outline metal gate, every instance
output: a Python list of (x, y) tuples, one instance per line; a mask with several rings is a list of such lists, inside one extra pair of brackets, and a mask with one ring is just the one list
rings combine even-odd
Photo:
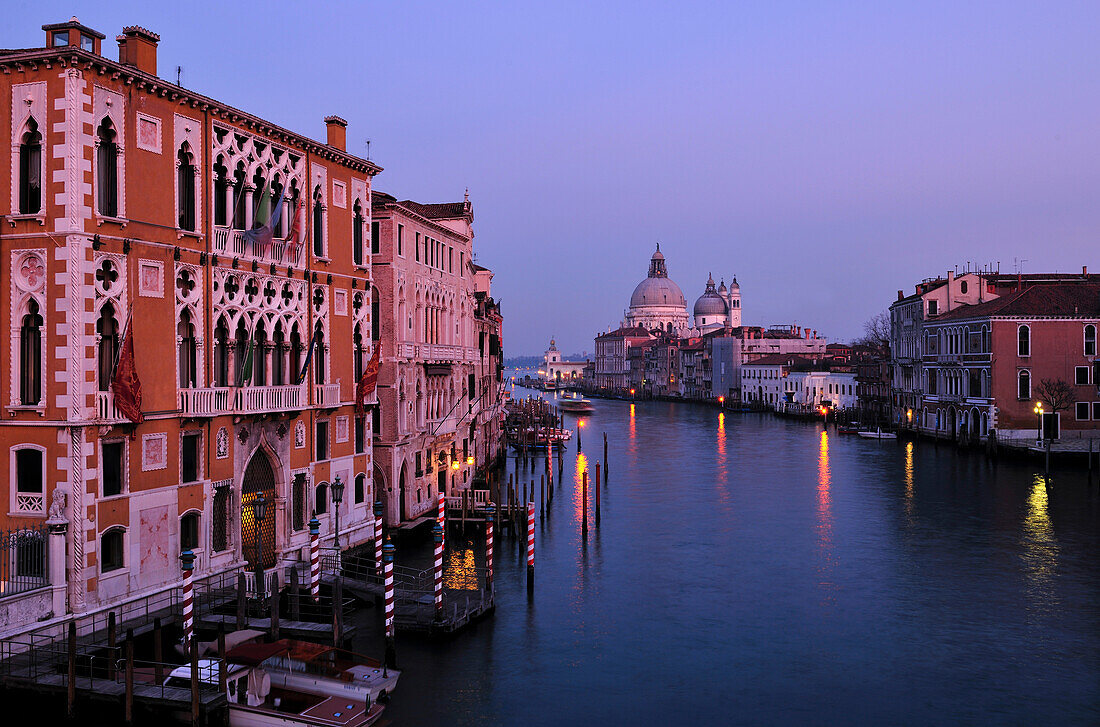
[[(275, 522), (276, 518), (275, 495), (275, 475), (268, 457), (263, 452), (259, 451), (254, 454), (244, 474), (241, 500), (242, 508), (241, 515), (242, 555), (251, 568), (262, 567), (266, 569), (275, 566)], [(262, 495), (264, 499), (266, 511), (261, 522), (256, 516), (256, 505)]]

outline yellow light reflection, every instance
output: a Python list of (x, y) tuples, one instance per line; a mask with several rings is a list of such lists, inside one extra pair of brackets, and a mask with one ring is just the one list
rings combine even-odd
[(455, 590), (478, 590), (478, 578), (475, 563), (474, 550), (470, 548), (463, 551), (452, 551), (448, 553), (444, 564), (443, 583), (445, 588)]
[(832, 539), (831, 490), (831, 475), (828, 433), (823, 430), (820, 435), (817, 498), (817, 519), (818, 547), (820, 558), (820, 563), (817, 570), (819, 575), (819, 586), (823, 592), (822, 605), (834, 605), (836, 586), (831, 577), (835, 564)]
[(914, 459), (913, 455), (914, 449), (913, 441), (906, 442), (905, 451), (904, 473), (905, 481), (905, 507), (907, 515), (911, 516), (913, 508), (914, 480)]
[(1035, 612), (1051, 612), (1058, 605), (1052, 588), (1060, 551), (1052, 526), (1049, 513), (1049, 494), (1046, 479), (1037, 473), (1026, 501), (1026, 512), (1023, 524), (1022, 556), (1029, 582), (1028, 595)]
[[(588, 465), (586, 456), (582, 453), (578, 453), (577, 455), (574, 479), (574, 495), (573, 499), (575, 520), (578, 528), (580, 528), (582, 518), (583, 488), (583, 474), (588, 471)], [(589, 486), (590, 488), (594, 485), (590, 480)]]
[(719, 412), (718, 421), (716, 445), (717, 457), (716, 461), (717, 479), (719, 498), (723, 503), (729, 500), (729, 493), (727, 488), (728, 482), (728, 463), (726, 449), (726, 435), (724, 423), (724, 413)]

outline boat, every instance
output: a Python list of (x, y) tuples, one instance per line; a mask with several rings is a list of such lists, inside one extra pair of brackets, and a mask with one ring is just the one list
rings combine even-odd
[(560, 410), (572, 413), (589, 413), (595, 410), (591, 401), (582, 397), (579, 395), (566, 393), (559, 398), (557, 404)]
[(245, 643), (227, 651), (227, 658), (234, 663), (255, 663), (266, 670), (274, 686), (332, 696), (350, 697), (378, 702), (386, 702), (395, 688), (401, 672), (385, 668), (380, 661), (342, 649), (293, 639), (283, 639), (269, 643)]
[(851, 423), (853, 424), (839, 425), (837, 428), (837, 433), (843, 435), (859, 434), (861, 430), (858, 424)]
[(896, 439), (897, 437), (896, 433), (890, 432), (883, 432), (880, 427), (875, 431), (859, 431), (858, 434), (860, 437), (874, 439)]
[[(260, 665), (239, 664), (231, 661), (226, 664), (226, 685), (230, 727), (369, 727), (380, 718), (384, 708), (368, 699), (358, 699), (351, 696), (334, 696), (275, 686), (268, 671)], [(218, 683), (220, 662), (212, 659), (200, 659), (198, 665), (199, 681), (212, 686)], [(191, 665), (185, 665), (175, 668), (164, 682), (164, 686), (191, 689)]]
[(542, 448), (547, 446), (564, 447), (566, 442), (572, 437), (572, 430), (549, 427), (541, 427), (536, 430), (529, 428), (509, 435), (509, 442), (511, 446), (518, 449), (527, 448)]

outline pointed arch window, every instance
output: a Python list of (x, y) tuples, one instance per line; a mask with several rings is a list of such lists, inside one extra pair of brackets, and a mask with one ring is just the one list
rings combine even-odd
[(194, 232), (196, 223), (195, 204), (195, 187), (196, 173), (192, 155), (187, 144), (183, 144), (180, 149), (177, 156), (177, 185), (178, 224), (180, 229)]
[(258, 386), (265, 386), (267, 382), (266, 349), (267, 343), (267, 336), (265, 323), (261, 320), (256, 323), (254, 338), (253, 361), (253, 371), (252, 384)]
[(315, 257), (324, 257), (324, 214), (323, 197), (321, 188), (318, 184), (314, 191), (313, 200), (313, 252)]
[(315, 380), (315, 384), (324, 384), (326, 380), (325, 375), (326, 366), (325, 344), (323, 328), (319, 321), (316, 327), (315, 342), (315, 350), (313, 351)]
[(356, 198), (353, 208), (353, 256), (355, 265), (364, 265), (364, 219), (361, 201)]
[(214, 385), (218, 387), (228, 387), (229, 363), (229, 333), (225, 318), (220, 318), (214, 332)]
[(179, 342), (178, 358), (179, 388), (193, 388), (197, 386), (197, 344), (195, 334), (195, 327), (192, 322), (192, 317), (189, 310), (185, 309), (181, 312), (177, 330), (177, 335)]
[(234, 337), (235, 369), (234, 373), (235, 379), (234, 384), (238, 386), (243, 386), (243, 377), (246, 372), (246, 360), (251, 353), (250, 348), (250, 339), (243, 315), (238, 322)]
[(262, 174), (262, 170), (257, 170), (253, 177), (252, 182), (254, 188), (252, 204), (252, 228), (257, 228), (263, 226), (269, 218), (272, 201), (267, 183)]
[(97, 356), (98, 384), (99, 391), (108, 391), (115, 367), (119, 343), (119, 331), (114, 309), (112, 304), (108, 302), (103, 305), (96, 327), (99, 340)]
[(302, 383), (298, 378), (301, 374), (302, 345), (300, 332), (296, 323), (291, 331), (290, 341), (289, 376), (294, 378), (291, 383), (296, 385)]
[(97, 157), (97, 190), (98, 210), (101, 215), (109, 217), (118, 217), (118, 157), (119, 149), (117, 141), (117, 134), (109, 118), (105, 118), (98, 128), (97, 133), (98, 140)]
[(272, 337), (273, 348), (272, 367), (272, 377), (271, 384), (274, 386), (281, 386), (286, 384), (286, 379), (285, 375), (286, 369), (284, 358), (286, 351), (286, 346), (285, 339), (281, 322), (277, 322)]
[(42, 137), (35, 119), (31, 117), (27, 123), (27, 129), (22, 138), (19, 150), (19, 214), (34, 214), (41, 211)]
[(38, 405), (41, 400), (42, 329), (43, 321), (37, 301), (29, 300), (27, 312), (23, 317), (20, 332), (20, 402), (24, 405)]
[(361, 325), (357, 324), (354, 331), (353, 338), (353, 361), (354, 377), (357, 382), (362, 377), (365, 365), (365, 353)]
[(1094, 324), (1089, 324), (1084, 327), (1084, 356), (1095, 356), (1097, 352), (1097, 328)]
[[(275, 205), (283, 191), (283, 185), (276, 175), (271, 184), (271, 205)], [(279, 218), (272, 229), (273, 238), (282, 238), (283, 234), (285, 213), (281, 212)], [(274, 207), (272, 207), (271, 214), (274, 215)], [(270, 218), (265, 218), (264, 223)], [(285, 206), (285, 199), (283, 203)]]
[(219, 156), (213, 169), (215, 177), (214, 188), (214, 225), (223, 227), (228, 225), (228, 194), (230, 185), (228, 175), (228, 170), (224, 164), (223, 156)]
[(239, 163), (235, 171), (232, 192), (232, 225), (233, 229), (243, 230), (245, 226), (244, 193), (246, 174), (243, 163)]

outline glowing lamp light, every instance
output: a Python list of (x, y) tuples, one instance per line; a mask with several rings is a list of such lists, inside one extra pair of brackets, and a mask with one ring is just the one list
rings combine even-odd
[(823, 406), (819, 410), (822, 415), (826, 415), (827, 413), (827, 408)]
[(473, 466), (475, 462), (475, 458), (471, 455), (469, 456), (468, 456), (466, 460), (466, 464), (469, 466)]
[(718, 398), (718, 402), (721, 404), (725, 403), (724, 402), (724, 396), (719, 396)]
[(459, 461), (455, 460), (454, 462), (453, 460), (452, 465), (451, 464), (452, 469), (457, 470), (461, 467)]
[(907, 410), (906, 414), (908, 422), (912, 422), (913, 415), (913, 411), (911, 408)]

